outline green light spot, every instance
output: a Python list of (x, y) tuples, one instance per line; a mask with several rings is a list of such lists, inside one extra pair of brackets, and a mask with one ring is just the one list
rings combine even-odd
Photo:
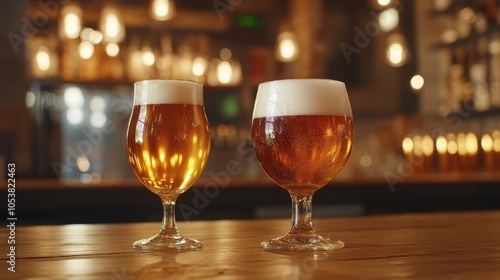
[(235, 18), (236, 24), (240, 26), (248, 27), (253, 28), (262, 28), (265, 26), (265, 22), (263, 18), (261, 17), (249, 15), (240, 15)]
[(230, 119), (234, 118), (238, 115), (239, 111), (238, 101), (236, 97), (232, 95), (228, 95), (223, 99), (221, 104), (222, 110), (222, 115), (227, 118), (231, 118)]

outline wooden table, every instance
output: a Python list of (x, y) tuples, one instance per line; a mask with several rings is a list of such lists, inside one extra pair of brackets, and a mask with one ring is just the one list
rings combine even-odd
[[(486, 212), (471, 212), (393, 215), (320, 219), (315, 220), (316, 230), (326, 236), (333, 236), (345, 242), (346, 248), (331, 252), (282, 252), (266, 251), (260, 248), (259, 242), (285, 233), (290, 224), (290, 220), (203, 221), (178, 223), (179, 228), (185, 235), (205, 242), (204, 249), (197, 251), (172, 251), (154, 252), (134, 251), (130, 244), (135, 240), (156, 234), (161, 222), (152, 223), (75, 225), (16, 227), (16, 273), (7, 271), (5, 243), (2, 239), (2, 263), (1, 279), (181, 279), (408, 279), (437, 279), (442, 280), (487, 279), (500, 279), (500, 211)], [(2, 238), (6, 239), (5, 227), (2, 228)]]

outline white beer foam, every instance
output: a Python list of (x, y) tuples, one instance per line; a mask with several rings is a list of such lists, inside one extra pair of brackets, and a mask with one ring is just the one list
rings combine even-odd
[(352, 117), (352, 113), (345, 85), (343, 82), (333, 80), (321, 79), (289, 79), (266, 82), (259, 85), (253, 113), (253, 119), (262, 117), (271, 116), (304, 115), (333, 115), (348, 116)]
[(188, 104), (203, 105), (203, 85), (199, 83), (185, 80), (147, 80), (134, 83), (134, 105), (159, 104)]

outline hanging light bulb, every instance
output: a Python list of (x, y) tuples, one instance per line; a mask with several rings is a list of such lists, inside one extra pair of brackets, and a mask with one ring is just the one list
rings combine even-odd
[(410, 84), (413, 90), (417, 92), (421, 90), (423, 88), (424, 84), (424, 79), (421, 75), (417, 74), (413, 76), (410, 81)]
[(227, 61), (221, 61), (217, 66), (217, 75), (218, 81), (222, 84), (226, 84), (226, 85), (230, 83), (232, 79), (232, 75), (233, 76), (231, 64)]
[(59, 60), (55, 47), (56, 42), (54, 42), (55, 38), (46, 38), (36, 37), (31, 40), (29, 47), (30, 55), (32, 58), (30, 63), (31, 73), (34, 77), (41, 78), (54, 77), (58, 75), (59, 67), (58, 68)]
[(48, 71), (51, 65), (50, 56), (50, 51), (47, 47), (43, 46), (40, 46), (37, 51), (36, 56), (36, 62), (38, 69), (42, 70), (40, 71)]
[(114, 5), (108, 5), (103, 8), (101, 15), (100, 22), (100, 29), (103, 34), (104, 41), (117, 43), (122, 41), (125, 37), (125, 27), (122, 20), (121, 15), (119, 11)]
[(151, 1), (150, 10), (150, 14), (153, 19), (160, 21), (164, 21), (169, 20), (175, 17), (176, 13), (175, 3), (171, 0), (153, 0)]
[[(240, 63), (232, 59), (232, 51), (228, 48), (223, 48), (220, 52), (220, 60), (216, 60), (216, 75), (218, 83), (225, 85), (235, 85), (240, 83), (242, 78), (241, 67)], [(208, 78), (210, 83), (210, 72)]]
[(379, 25), (382, 31), (387, 32), (397, 27), (399, 23), (399, 12), (394, 8), (389, 8), (389, 9), (382, 11), (378, 17), (378, 19)]
[(289, 31), (284, 31), (279, 34), (277, 38), (276, 51), (276, 57), (279, 61), (284, 62), (289, 62), (293, 61), (297, 58), (299, 51), (298, 46), (297, 39), (294, 33)]
[(78, 38), (80, 34), (81, 26), (82, 10), (78, 5), (74, 4), (68, 4), (61, 9), (61, 19), (59, 25), (59, 35), (61, 38), (74, 39)]
[(204, 57), (200, 56), (199, 56), (195, 58), (194, 59), (192, 65), (192, 72), (194, 76), (200, 77), (204, 75), (206, 71), (207, 65), (208, 64), (206, 59)]
[(394, 67), (399, 67), (403, 65), (407, 62), (408, 58), (408, 50), (404, 36), (400, 34), (393, 34), (388, 37), (387, 42), (388, 42), (387, 46), (386, 57), (389, 64)]

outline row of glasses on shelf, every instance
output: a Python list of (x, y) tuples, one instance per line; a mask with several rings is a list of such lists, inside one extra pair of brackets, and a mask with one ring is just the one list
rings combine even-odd
[(434, 138), (429, 135), (417, 135), (405, 137), (402, 141), (402, 148), (406, 161), (412, 164), (416, 174), (425, 174), (437, 172), (442, 173), (449, 173), (478, 172), (482, 171), (491, 172), (500, 171), (500, 131), (494, 130), (495, 131), (479, 134), (470, 132), (466, 133), (451, 133), (444, 135), (440, 135)]

